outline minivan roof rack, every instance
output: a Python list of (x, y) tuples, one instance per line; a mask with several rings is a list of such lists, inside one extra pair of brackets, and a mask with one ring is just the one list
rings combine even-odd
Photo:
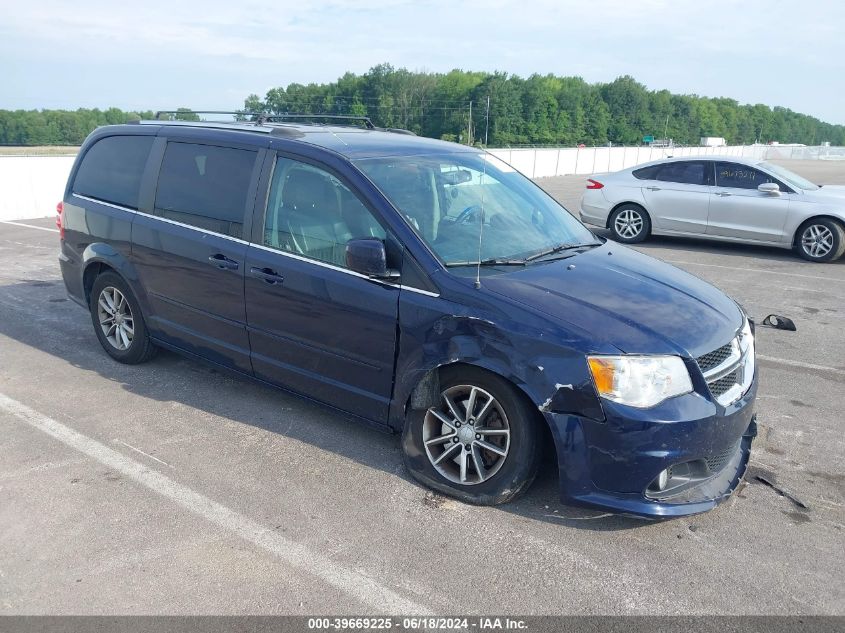
[(261, 125), (271, 122), (283, 122), (289, 120), (299, 121), (312, 120), (345, 121), (362, 123), (368, 129), (377, 129), (369, 117), (352, 115), (318, 114), (292, 113), (274, 114), (247, 111), (189, 110), (160, 110), (155, 112), (155, 120), (161, 120), (162, 115), (200, 115), (204, 114), (221, 115), (230, 115), (234, 117), (252, 117), (251, 121), (235, 121), (246, 123), (254, 123)]

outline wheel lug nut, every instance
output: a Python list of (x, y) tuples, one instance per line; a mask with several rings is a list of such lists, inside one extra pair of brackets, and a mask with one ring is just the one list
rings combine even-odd
[(456, 428), (460, 428), (461, 427), (461, 423), (459, 422), (456, 423)]
[(481, 439), (481, 435), (480, 434), (476, 434), (476, 440), (480, 440)]
[(471, 449), (471, 445), (469, 444), (465, 444), (465, 449), (466, 451), (470, 451)]
[(453, 443), (456, 443), (460, 440), (456, 437), (453, 438)]

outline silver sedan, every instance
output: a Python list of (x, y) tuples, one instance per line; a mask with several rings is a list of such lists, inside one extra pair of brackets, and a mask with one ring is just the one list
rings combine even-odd
[(794, 250), (806, 259), (816, 262), (829, 262), (838, 259), (845, 251), (845, 186), (819, 186), (779, 166), (757, 160), (708, 157), (667, 159), (587, 179), (587, 186), (581, 201), (581, 219), (584, 223), (609, 229), (614, 240), (625, 243), (637, 243), (652, 235), (682, 236), (772, 246)]

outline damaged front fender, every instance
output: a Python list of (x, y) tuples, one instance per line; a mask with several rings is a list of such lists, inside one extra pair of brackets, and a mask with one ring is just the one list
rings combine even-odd
[(389, 422), (394, 431), (401, 431), (408, 409), (422, 410), (436, 403), (439, 396), (438, 370), (445, 366), (461, 363), (483, 368), (506, 379), (522, 391), (540, 412), (569, 413), (601, 421), (604, 415), (590, 378), (581, 341), (573, 338), (567, 332), (549, 329), (548, 324), (527, 314), (515, 317), (477, 306), (454, 304), (444, 307), (445, 299), (404, 293), (400, 300), (400, 327), (395, 379)]

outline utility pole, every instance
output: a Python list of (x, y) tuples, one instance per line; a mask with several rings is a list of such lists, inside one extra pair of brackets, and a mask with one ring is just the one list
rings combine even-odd
[(469, 107), (468, 130), (468, 135), (467, 137), (468, 141), (468, 145), (473, 145), (472, 132), (472, 107), (473, 103), (472, 100), (469, 103)]
[(486, 149), (488, 143), (489, 121), (490, 100), (490, 96), (488, 94), (487, 98), (486, 109), (485, 130), (484, 145)]

